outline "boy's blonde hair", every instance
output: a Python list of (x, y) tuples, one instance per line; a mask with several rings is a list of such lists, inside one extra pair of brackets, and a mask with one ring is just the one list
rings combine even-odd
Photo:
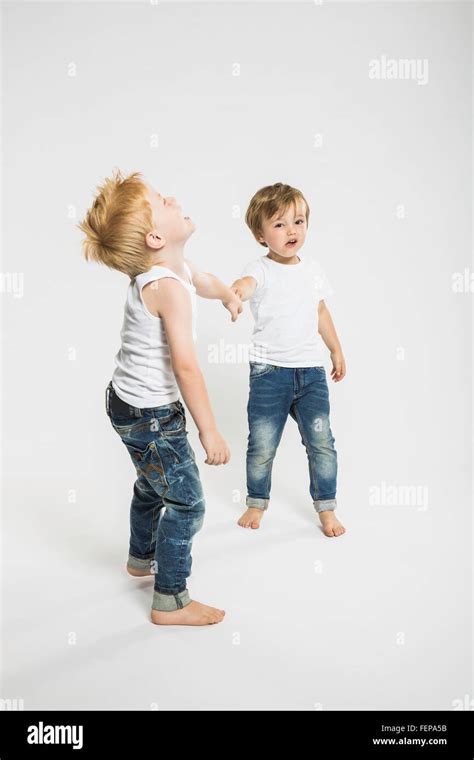
[(111, 178), (106, 178), (103, 184), (97, 187), (98, 193), (91, 207), (87, 212), (82, 222), (77, 225), (86, 235), (83, 245), (83, 254), (88, 261), (92, 260), (127, 274), (132, 279), (152, 266), (153, 251), (145, 246), (145, 237), (154, 227), (151, 207), (146, 197), (146, 186), (139, 171), (124, 177), (117, 169)]
[(271, 219), (280, 211), (285, 211), (290, 205), (294, 205), (299, 199), (304, 202), (306, 209), (306, 221), (308, 224), (309, 216), (309, 206), (304, 196), (301, 191), (286, 184), (280, 183), (266, 186), (257, 191), (252, 198), (246, 213), (245, 220), (248, 226), (256, 239), (262, 246), (267, 247), (267, 243), (258, 241), (257, 235), (262, 233), (262, 222), (266, 219)]

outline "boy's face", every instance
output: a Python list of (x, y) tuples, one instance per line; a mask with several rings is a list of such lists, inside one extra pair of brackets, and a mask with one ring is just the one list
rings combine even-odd
[(175, 198), (163, 196), (151, 186), (147, 185), (146, 196), (152, 209), (154, 228), (147, 236), (147, 243), (150, 247), (158, 249), (162, 248), (167, 244), (184, 244), (195, 230), (195, 226), (190, 217), (183, 215), (181, 208)]
[(280, 209), (272, 219), (265, 219), (262, 224), (262, 229), (261, 233), (258, 237), (259, 242), (265, 242), (270, 250), (285, 258), (291, 258), (301, 248), (304, 243), (307, 229), (306, 216), (306, 207), (304, 201), (298, 200), (284, 210)]

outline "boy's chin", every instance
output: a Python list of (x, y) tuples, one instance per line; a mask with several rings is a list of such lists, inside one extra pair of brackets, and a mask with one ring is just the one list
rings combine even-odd
[(302, 245), (297, 245), (293, 247), (289, 246), (290, 247), (284, 247), (280, 253), (282, 256), (290, 258), (302, 249)]

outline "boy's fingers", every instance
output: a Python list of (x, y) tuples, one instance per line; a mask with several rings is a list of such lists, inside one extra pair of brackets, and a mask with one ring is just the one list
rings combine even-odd
[(229, 458), (229, 453), (230, 455), (229, 449), (225, 448), (220, 452), (217, 464), (221, 465), (226, 464)]

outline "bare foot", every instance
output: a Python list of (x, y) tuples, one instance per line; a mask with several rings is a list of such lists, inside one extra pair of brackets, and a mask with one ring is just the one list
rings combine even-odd
[(260, 527), (260, 522), (263, 515), (264, 510), (256, 508), (248, 508), (238, 521), (239, 525), (246, 528), (250, 527), (256, 529)]
[(334, 514), (334, 510), (324, 510), (318, 513), (322, 524), (324, 534), (330, 537), (342, 535), (345, 531), (344, 527), (339, 521)]
[(151, 619), (153, 623), (161, 625), (193, 625), (195, 626), (213, 624), (222, 622), (226, 611), (211, 607), (193, 600), (183, 608), (171, 611), (162, 611), (154, 609), (151, 610)]
[(147, 570), (141, 570), (127, 565), (126, 568), (128, 573), (133, 576), (136, 577), (147, 577), (152, 575), (151, 569)]

